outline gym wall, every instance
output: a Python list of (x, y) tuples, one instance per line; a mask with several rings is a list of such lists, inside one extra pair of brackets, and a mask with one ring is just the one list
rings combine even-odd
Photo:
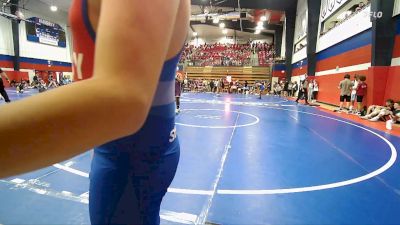
[[(31, 11), (23, 11), (25, 18), (38, 17), (60, 25), (66, 32), (67, 46), (64, 48), (38, 43), (27, 41), (25, 22), (21, 21), (19, 25), (20, 38), (19, 42), (20, 46), (20, 70), (29, 73), (30, 79), (34, 74), (34, 70), (52, 71), (65, 72), (69, 75), (72, 71), (71, 64), (71, 60), (70, 31), (67, 25), (67, 13), (59, 11), (51, 18), (45, 15), (41, 15), (34, 13)], [(13, 70), (13, 62), (12, 62), (14, 54), (13, 45), (13, 40), (11, 24), (11, 20), (1, 17), (0, 18), (0, 66), (8, 70)]]
[[(325, 34), (318, 37), (316, 45), (317, 58), (316, 71), (316, 78), (319, 83), (319, 92), (318, 101), (338, 105), (339, 99), (339, 95), (338, 84), (347, 73), (353, 76), (355, 74), (365, 75), (367, 77), (368, 89), (364, 104), (383, 104), (385, 99), (390, 98), (400, 101), (400, 92), (399, 88), (400, 80), (400, 0), (396, 0), (393, 15), (393, 19), (396, 24), (396, 35), (393, 52), (393, 57), (391, 66), (383, 67), (371, 67), (372, 51), (372, 23), (369, 16), (370, 6), (368, 6), (356, 14), (348, 18), (343, 22)], [(292, 81), (298, 80), (300, 75), (307, 73), (307, 58), (306, 47), (304, 49), (294, 53), (292, 63)], [(296, 30), (301, 23), (301, 21), (296, 21)], [(302, 20), (302, 17), (297, 16), (297, 20)], [(295, 35), (294, 45), (298, 39)], [(320, 30), (322, 21), (320, 16)], [(348, 1), (352, 4), (355, 3)]]

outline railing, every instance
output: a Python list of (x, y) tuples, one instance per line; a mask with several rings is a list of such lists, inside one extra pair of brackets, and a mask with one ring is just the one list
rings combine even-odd
[(320, 37), (324, 36), (325, 35), (339, 26), (350, 19), (351, 18), (360, 13), (366, 8), (370, 6), (372, 4), (370, 3), (367, 4), (360, 9), (354, 12), (347, 17), (343, 20), (340, 21), (331, 28), (325, 32), (321, 32)]

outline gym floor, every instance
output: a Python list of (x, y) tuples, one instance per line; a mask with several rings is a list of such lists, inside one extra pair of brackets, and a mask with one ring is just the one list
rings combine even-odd
[[(178, 134), (181, 145), (181, 158), (176, 176), (162, 204), (161, 216), (163, 224), (337, 224), (400, 224), (400, 165), (397, 160), (397, 151), (400, 147), (400, 138), (349, 120), (338, 117), (314, 107), (298, 105), (291, 101), (277, 97), (265, 96), (260, 101), (256, 96), (203, 94), (185, 93), (181, 100), (182, 111), (176, 118)], [(88, 201), (88, 192), (91, 152), (91, 151), (47, 168), (0, 181), (0, 224), (89, 224)], [(13, 90), (7, 90), (12, 101), (37, 93), (34, 89), (19, 95)]]

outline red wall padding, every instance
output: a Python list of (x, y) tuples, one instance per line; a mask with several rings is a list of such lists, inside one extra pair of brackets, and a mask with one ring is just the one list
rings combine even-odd
[(13, 62), (11, 61), (0, 61), (0, 68), (13, 68)]
[[(29, 80), (29, 76), (28, 72), (11, 71), (4, 71), (7, 75), (11, 82), (13, 80), (20, 81), (21, 79), (25, 80)], [(3, 78), (3, 82), (5, 87), (9, 87), (9, 83), (7, 82), (5, 78)]]
[(308, 70), (308, 66), (306, 65), (301, 66), (303, 67), (294, 68), (292, 71), (292, 76), (297, 76), (306, 74)]
[(395, 38), (395, 43), (393, 53), (393, 58), (395, 58), (400, 57), (400, 35), (397, 35)]
[[(318, 83), (319, 87), (318, 97), (318, 101), (329, 103), (335, 105), (339, 105), (339, 100), (340, 94), (339, 85), (340, 81), (344, 79), (344, 75), (347, 73), (339, 73), (337, 74), (327, 75), (321, 76), (317, 76), (315, 77)], [(349, 72), (350, 76), (351, 74), (351, 79), (353, 79), (354, 74), (358, 74), (365, 75), (367, 76), (368, 72), (368, 70), (361, 70), (359, 71)], [(368, 82), (368, 77), (367, 79), (367, 84)], [(367, 94), (368, 96), (368, 92), (367, 90)], [(366, 101), (365, 99), (364, 102)]]
[[(354, 74), (365, 75), (367, 79), (366, 81), (368, 85), (367, 93), (363, 103), (367, 105), (377, 104), (380, 105), (384, 104), (385, 100), (390, 98), (396, 101), (400, 101), (400, 65), (395, 67), (371, 67), (367, 70), (349, 72), (352, 79)], [(317, 76), (316, 78), (319, 83), (319, 88), (318, 101), (338, 105), (340, 92), (338, 88), (339, 82), (344, 79), (344, 75), (347, 73), (339, 73), (337, 74), (328, 75), (322, 76)]]
[[(340, 81), (344, 79), (344, 75), (347, 73), (338, 73), (337, 74), (318, 76), (315, 77), (319, 85), (318, 101), (329, 103), (335, 105), (339, 105), (340, 90), (338, 88)], [(367, 76), (368, 72), (368, 70), (361, 70), (363, 71), (359, 71), (349, 72), (348, 74), (350, 74), (352, 79), (354, 74), (358, 74), (365, 75)], [(367, 79), (367, 84), (368, 82), (368, 77)]]
[(285, 71), (283, 74), (281, 70), (275, 70), (277, 71), (273, 71), (272, 76), (273, 77), (277, 77), (282, 78), (286, 77), (286, 73)]
[(385, 99), (389, 99), (389, 98), (393, 99), (397, 101), (400, 101), (400, 66), (394, 66), (389, 68), (387, 79), (385, 94)]
[(367, 46), (362, 47), (343, 53), (339, 55), (334, 56), (327, 59), (321, 60), (317, 62), (316, 69), (317, 72), (322, 71), (334, 69), (338, 66), (341, 67), (345, 67), (350, 66), (357, 65), (370, 62), (371, 60), (371, 45), (367, 45)]
[(381, 105), (384, 104), (385, 98), (385, 91), (387, 82), (388, 74), (390, 67), (382, 66), (378, 66), (380, 67), (369, 67), (367, 77), (367, 81), (368, 87), (367, 92), (370, 93), (367, 97), (367, 101), (368, 105), (375, 104)]

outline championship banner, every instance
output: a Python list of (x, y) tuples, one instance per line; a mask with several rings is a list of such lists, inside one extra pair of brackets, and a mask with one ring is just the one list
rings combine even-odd
[(33, 17), (26, 20), (26, 27), (27, 39), (28, 41), (40, 43), (55, 46), (66, 48), (66, 37), (64, 29), (59, 25), (45, 20), (37, 17)]

